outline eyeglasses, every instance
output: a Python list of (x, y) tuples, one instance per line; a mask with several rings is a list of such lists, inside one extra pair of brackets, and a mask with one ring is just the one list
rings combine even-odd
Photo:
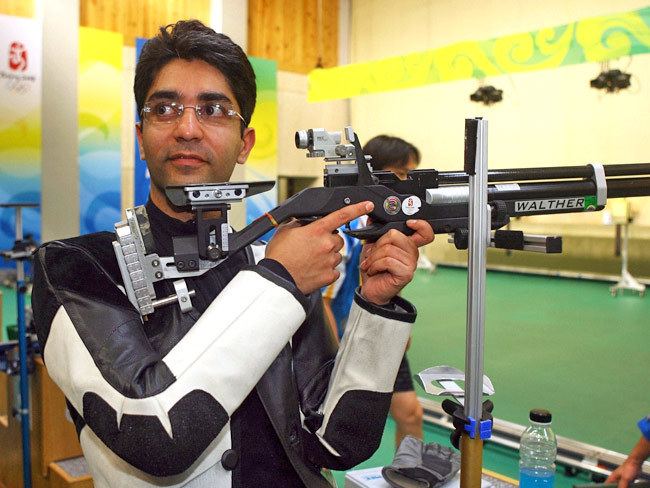
[(241, 114), (218, 103), (210, 102), (205, 102), (192, 106), (185, 106), (181, 103), (166, 101), (152, 103), (145, 103), (141, 113), (142, 117), (149, 122), (156, 124), (168, 124), (177, 122), (182, 116), (185, 109), (190, 108), (194, 109), (196, 116), (200, 123), (210, 126), (222, 126), (230, 124), (237, 116), (246, 125), (245, 121)]

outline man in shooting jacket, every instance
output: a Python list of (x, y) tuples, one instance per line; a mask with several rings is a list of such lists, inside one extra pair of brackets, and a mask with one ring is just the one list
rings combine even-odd
[[(189, 288), (196, 291), (191, 312), (183, 313), (177, 304), (160, 307), (144, 321), (127, 298), (112, 246), (113, 233), (99, 233), (45, 244), (36, 253), (33, 298), (36, 328), (49, 374), (65, 394), (96, 487), (188, 486), (193, 487), (329, 487), (322, 468), (347, 469), (369, 457), (379, 445), (398, 367), (416, 315), (414, 307), (396, 294), (409, 282), (415, 269), (419, 246), (433, 240), (432, 228), (424, 221), (409, 221), (412, 237), (393, 230), (369, 246), (363, 285), (357, 292), (346, 331), (338, 351), (324, 320), (319, 290), (336, 279), (342, 241), (335, 231), (339, 226), (372, 210), (372, 203), (352, 204), (307, 225), (282, 224), (258, 261), (249, 247), (199, 277), (185, 279)], [(255, 131), (249, 126), (255, 103), (255, 77), (245, 54), (231, 40), (194, 20), (168, 26), (145, 45), (136, 69), (134, 89), (140, 120), (136, 128), (142, 156), (147, 162), (151, 177), (150, 198), (146, 206), (157, 253), (161, 256), (173, 255), (172, 237), (197, 234), (193, 214), (173, 207), (163, 191), (169, 185), (228, 181), (236, 164), (244, 164), (255, 141)], [(157, 297), (168, 296), (175, 291), (168, 279), (155, 283)]]

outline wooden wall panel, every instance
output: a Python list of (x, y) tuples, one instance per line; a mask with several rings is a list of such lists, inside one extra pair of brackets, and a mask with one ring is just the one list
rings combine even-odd
[(299, 0), (288, 2), (281, 0), (248, 0), (248, 54), (277, 61), (280, 70), (302, 73), (307, 73), (319, 65), (319, 59), (321, 67), (332, 67), (338, 65), (338, 42), (339, 0)]
[(0, 0), (0, 14), (15, 16), (26, 17), (34, 17), (34, 0)]
[(7, 395), (8, 385), (8, 376), (5, 372), (0, 372), (0, 428), (7, 427), (8, 425), (8, 416), (10, 412), (9, 399)]
[[(49, 466), (51, 462), (80, 456), (82, 454), (74, 425), (65, 416), (66, 406), (63, 394), (49, 377), (40, 357), (36, 357), (34, 363), (34, 372), (30, 375), (31, 407), (31, 438), (32, 488), (50, 488)], [(10, 415), (5, 423), (0, 421), (0, 486), (4, 484), (7, 488), (16, 488), (22, 486), (22, 445), (20, 420)], [(16, 377), (5, 384), (5, 398), (14, 399), (17, 386)], [(71, 486), (85, 486), (76, 484)], [(87, 481), (85, 487), (89, 486)]]
[[(195, 18), (207, 24), (210, 19), (210, 0), (80, 0), (80, 25), (94, 28), (123, 33), (125, 45), (134, 45), (136, 37), (151, 37), (157, 34), (159, 26), (169, 24), (181, 19)], [(33, 17), (35, 12), (34, 0), (0, 0), (0, 14), (28, 17)]]
[[(248, 0), (248, 54), (277, 61), (279, 69), (306, 74), (320, 63), (324, 68), (338, 65), (338, 32), (339, 0)], [(168, 24), (180, 19), (196, 18), (207, 24), (210, 19), (210, 0), (80, 0), (80, 25), (122, 33), (126, 45), (134, 45), (136, 37), (151, 37), (157, 34), (159, 26)], [(30, 17), (34, 16), (34, 0), (0, 0), (0, 14)]]
[(35, 374), (32, 375), (31, 380), (33, 422), (32, 437), (36, 437), (33, 449), (39, 449), (41, 474), (47, 478), (48, 467), (51, 462), (81, 456), (82, 452), (75, 429), (74, 424), (66, 419), (66, 411), (67, 407), (63, 393), (51, 379), (48, 374), (41, 357), (36, 357), (35, 362)]
[(169, 24), (181, 19), (195, 18), (207, 24), (210, 19), (210, 0), (80, 0), (80, 25), (94, 28), (123, 33), (125, 45), (134, 45), (137, 37), (152, 37), (156, 35), (160, 26)]

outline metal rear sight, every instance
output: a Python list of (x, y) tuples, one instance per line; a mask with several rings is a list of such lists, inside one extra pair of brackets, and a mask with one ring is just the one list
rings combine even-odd
[[(330, 176), (343, 177), (345, 181), (339, 180), (343, 185), (354, 185), (365, 186), (377, 184), (378, 179), (372, 175), (371, 157), (364, 155), (359, 139), (351, 126), (346, 126), (343, 131), (347, 143), (341, 143), (342, 132), (336, 131), (328, 131), (322, 128), (300, 130), (295, 133), (295, 144), (298, 149), (307, 149), (307, 158), (322, 157), (328, 163), (336, 163), (326, 165), (324, 171), (324, 180), (325, 186), (332, 186), (329, 180)], [(340, 164), (344, 162), (353, 162), (350, 164)]]
[(342, 132), (338, 131), (328, 131), (322, 128), (316, 128), (304, 130), (300, 130), (295, 133), (295, 144), (298, 149), (308, 149), (307, 157), (321, 157), (328, 161), (354, 161), (356, 154), (354, 143), (355, 139), (355, 135), (351, 127), (349, 126), (344, 129), (345, 137), (348, 143), (341, 143)]

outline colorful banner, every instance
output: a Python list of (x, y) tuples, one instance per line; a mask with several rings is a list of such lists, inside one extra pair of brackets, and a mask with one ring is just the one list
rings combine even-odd
[[(277, 152), (278, 130), (277, 79), (277, 62), (253, 57), (248, 57), (256, 74), (257, 88), (257, 103), (250, 125), (256, 129), (256, 142), (245, 166), (246, 181), (277, 180)], [(246, 218), (248, 224), (268, 211), (277, 206), (277, 184), (272, 190), (250, 197), (246, 199)]]
[[(0, 15), (0, 203), (32, 202), (40, 203), (41, 195), (41, 115), (42, 53), (42, 28), (39, 22), (26, 18)], [(11, 249), (15, 239), (15, 210), (11, 208), (0, 208), (0, 250)], [(40, 242), (40, 212), (37, 208), (23, 209), (23, 232), (25, 236), (31, 234), (36, 241)], [(13, 263), (0, 260), (0, 266), (13, 267)]]
[(584, 19), (565, 25), (491, 39), (486, 41), (466, 41), (441, 48), (377, 61), (347, 65), (328, 69), (316, 69), (309, 73), (308, 101), (320, 101), (346, 98), (373, 93), (410, 88), (435, 83), (546, 69), (587, 62), (598, 62), (622, 57), (650, 52), (650, 6), (636, 11)]
[[(250, 125), (256, 129), (256, 142), (245, 167), (245, 181), (277, 180), (277, 172), (278, 108), (277, 103), (277, 62), (253, 57), (248, 57), (256, 74), (257, 88), (257, 103)], [(135, 173), (134, 177), (135, 205), (143, 205), (147, 201), (150, 184), (149, 174), (146, 167), (146, 162), (140, 159), (137, 137), (135, 143)], [(246, 219), (249, 223), (277, 205), (277, 187), (267, 192), (246, 199)], [(139, 56), (143, 45), (146, 39), (137, 39), (136, 44), (136, 60)]]
[[(148, 200), (150, 185), (150, 175), (145, 161), (140, 158), (140, 154), (138, 140), (134, 133), (135, 148), (134, 155), (134, 206), (144, 205)], [(139, 59), (140, 54), (144, 45), (147, 40), (146, 38), (136, 38), (136, 42), (135, 46), (136, 50), (136, 64)], [(137, 107), (134, 103), (135, 122), (139, 121), (139, 115), (137, 112)]]
[(123, 43), (121, 34), (84, 27), (80, 27), (79, 52), (79, 101), (80, 233), (83, 234), (105, 230), (113, 231), (113, 224), (121, 219), (121, 119), (123, 78), (122, 65), (122, 47)]

